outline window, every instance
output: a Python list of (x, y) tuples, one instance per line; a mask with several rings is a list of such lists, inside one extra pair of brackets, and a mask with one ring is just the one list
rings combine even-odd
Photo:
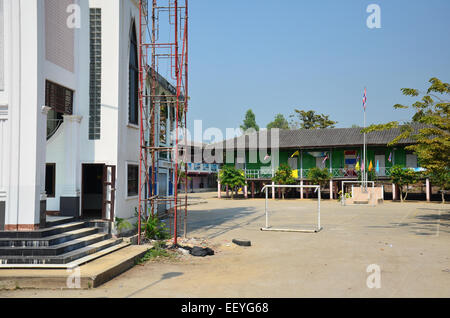
[(56, 164), (52, 163), (47, 163), (46, 165), (45, 186), (45, 190), (48, 198), (55, 198), (55, 190), (56, 170)]
[(100, 140), (101, 116), (101, 69), (102, 65), (101, 54), (102, 50), (101, 41), (102, 28), (101, 30), (101, 8), (91, 8), (90, 11), (90, 78), (89, 95), (90, 99), (89, 106), (89, 140)]
[(139, 181), (139, 166), (134, 164), (128, 164), (127, 167), (127, 193), (128, 197), (136, 196), (138, 195)]
[(138, 125), (138, 110), (139, 112), (138, 105), (139, 79), (138, 74), (139, 74), (138, 63), (137, 40), (136, 35), (135, 24), (133, 22), (132, 26), (130, 42), (129, 71), (129, 123), (132, 124)]
[(418, 164), (417, 155), (413, 154), (406, 154), (406, 167), (409, 168), (417, 168), (418, 166)]
[(46, 85), (45, 100), (46, 106), (53, 108), (56, 112), (68, 115), (72, 115), (73, 111), (73, 91), (69, 89), (52, 82), (46, 80)]

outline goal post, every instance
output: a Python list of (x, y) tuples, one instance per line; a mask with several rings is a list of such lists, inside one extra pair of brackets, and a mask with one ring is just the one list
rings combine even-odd
[[(290, 232), (314, 233), (316, 233), (322, 230), (321, 223), (320, 211), (321, 191), (319, 185), (277, 185), (271, 184), (273, 185), (265, 185), (262, 189), (262, 191), (265, 191), (265, 208), (266, 226), (260, 229), (263, 231), (269, 231)], [(276, 188), (297, 188), (301, 189), (306, 188), (311, 188), (316, 190), (313, 192), (318, 192), (317, 211), (317, 224), (315, 229), (300, 229), (278, 228), (272, 228), (269, 223), (268, 198), (268, 190)]]

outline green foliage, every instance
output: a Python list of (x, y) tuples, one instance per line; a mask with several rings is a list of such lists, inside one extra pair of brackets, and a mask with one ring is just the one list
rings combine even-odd
[(231, 166), (225, 166), (220, 170), (219, 175), (219, 180), (222, 185), (228, 186), (231, 190), (232, 199), (234, 199), (233, 191), (237, 192), (237, 190), (241, 187), (245, 186), (246, 182), (245, 178), (244, 171), (241, 170)]
[(273, 128), (284, 129), (289, 129), (289, 124), (285, 117), (281, 114), (277, 114), (272, 122), (270, 122), (267, 126), (267, 128), (268, 130)]
[[(408, 186), (417, 182), (421, 176), (420, 174), (411, 169), (400, 167), (402, 166), (396, 165), (391, 168), (391, 182), (399, 186), (400, 192), (400, 198), (402, 202), (406, 199), (408, 192)], [(405, 192), (405, 196), (403, 198), (403, 192)]]
[(170, 238), (170, 236), (167, 227), (156, 215), (152, 216), (150, 215), (146, 221), (142, 223), (141, 223), (144, 234), (147, 239), (158, 240), (162, 240)]
[(307, 111), (295, 109), (295, 114), (290, 116), (291, 120), (291, 129), (315, 129), (334, 128), (337, 122), (333, 121), (329, 119), (329, 115), (320, 114), (316, 114), (315, 111), (311, 110)]
[(443, 169), (437, 170), (439, 169), (434, 169), (432, 174), (429, 175), (431, 183), (434, 185), (439, 186), (441, 190), (442, 203), (445, 203), (445, 191), (450, 190), (450, 171), (447, 169)]
[(115, 217), (115, 224), (116, 228), (120, 234), (124, 230), (130, 230), (134, 227), (126, 220), (118, 217)]
[[(292, 174), (292, 170), (290, 166), (286, 164), (281, 164), (272, 179), (272, 181), (279, 185), (288, 185), (295, 184), (296, 182), (295, 178), (293, 178)], [(283, 199), (285, 198), (285, 194), (286, 188), (281, 188), (282, 195)]]
[[(412, 150), (418, 157), (421, 167), (425, 168), (431, 177), (436, 175), (434, 184), (441, 187), (444, 191), (447, 183), (446, 178), (450, 170), (450, 162), (449, 158), (450, 148), (450, 100), (447, 98), (450, 93), (450, 84), (443, 82), (437, 78), (432, 78), (429, 80), (430, 86), (425, 94), (416, 89), (407, 88), (403, 88), (402, 92), (405, 96), (416, 97), (422, 95), (421, 99), (415, 102), (410, 106), (406, 106), (399, 104), (394, 105), (394, 109), (413, 109), (415, 113), (412, 118), (412, 122), (406, 123), (401, 127), (401, 133), (389, 143), (389, 146), (395, 145), (401, 140), (405, 138), (412, 138), (416, 143), (405, 148), (408, 150)], [(386, 124), (370, 126), (363, 131), (368, 132), (376, 130), (384, 130), (399, 127), (399, 122), (391, 122)], [(412, 124), (421, 124), (420, 129)]]
[(249, 109), (246, 114), (245, 117), (243, 124), (240, 127), (244, 132), (251, 128), (255, 130), (255, 131), (259, 131), (259, 127), (256, 122), (255, 115), (251, 109)]
[[(343, 197), (343, 192), (341, 189), (338, 193), (338, 200), (336, 201), (341, 202)], [(345, 199), (350, 199), (352, 197), (351, 193), (345, 193)]]
[(321, 169), (316, 167), (311, 169), (310, 169), (307, 175), (307, 177), (311, 182), (314, 185), (320, 185), (322, 191), (328, 182), (332, 177), (328, 169), (326, 168)]
[(175, 257), (173, 253), (170, 253), (166, 248), (165, 250), (165, 246), (163, 242), (157, 241), (151, 249), (147, 251), (143, 257), (137, 262), (138, 265), (142, 264), (150, 260), (152, 260), (164, 258), (171, 258)]

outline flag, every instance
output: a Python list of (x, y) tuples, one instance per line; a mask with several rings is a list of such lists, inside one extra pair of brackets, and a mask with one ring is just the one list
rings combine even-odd
[(391, 151), (388, 159), (389, 162), (392, 162), (392, 153)]
[(292, 154), (291, 158), (296, 157), (294, 156), (299, 156), (300, 152), (299, 154), (299, 150), (298, 150)]
[(364, 110), (365, 112), (366, 108), (367, 96), (366, 92), (366, 88), (364, 88), (363, 104)]
[(359, 159), (355, 167), (356, 171), (359, 171), (360, 170), (360, 166)]
[(368, 168), (369, 173), (371, 170), (372, 172), (373, 166), (372, 161), (371, 160)]
[(328, 152), (325, 157), (326, 158), (324, 158), (322, 163), (326, 163), (325, 162), (328, 158)]
[(380, 172), (379, 161), (380, 160), (377, 160), (376, 167), (376, 172), (379, 173)]
[(265, 158), (264, 156), (264, 161), (268, 160), (270, 157), (270, 155), (266, 154)]

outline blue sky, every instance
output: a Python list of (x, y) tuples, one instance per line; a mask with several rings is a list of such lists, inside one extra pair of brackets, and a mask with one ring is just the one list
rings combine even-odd
[[(437, 77), (446, 82), (450, 82), (450, 0), (413, 1), (399, 0), (370, 1), (352, 0), (341, 1), (329, 0), (306, 1), (296, 0), (190, 0), (190, 104), (188, 128), (193, 132), (193, 121), (202, 119), (204, 128), (217, 127), (224, 131), (228, 127), (238, 127), (242, 122), (246, 111), (250, 108), (255, 112), (258, 125), (264, 128), (278, 112), (288, 117), (297, 108), (328, 114), (330, 118), (339, 122), (338, 127), (349, 127), (353, 124), (363, 124), (362, 101), (363, 88), (367, 87), (368, 94), (367, 119), (368, 124), (395, 120), (402, 121), (411, 119), (411, 111), (393, 110), (392, 106), (397, 103), (409, 103), (414, 100), (402, 96), (400, 89), (406, 87), (425, 89), (430, 78)], [(370, 29), (366, 26), (367, 6), (372, 3), (381, 6), (381, 29)]]

